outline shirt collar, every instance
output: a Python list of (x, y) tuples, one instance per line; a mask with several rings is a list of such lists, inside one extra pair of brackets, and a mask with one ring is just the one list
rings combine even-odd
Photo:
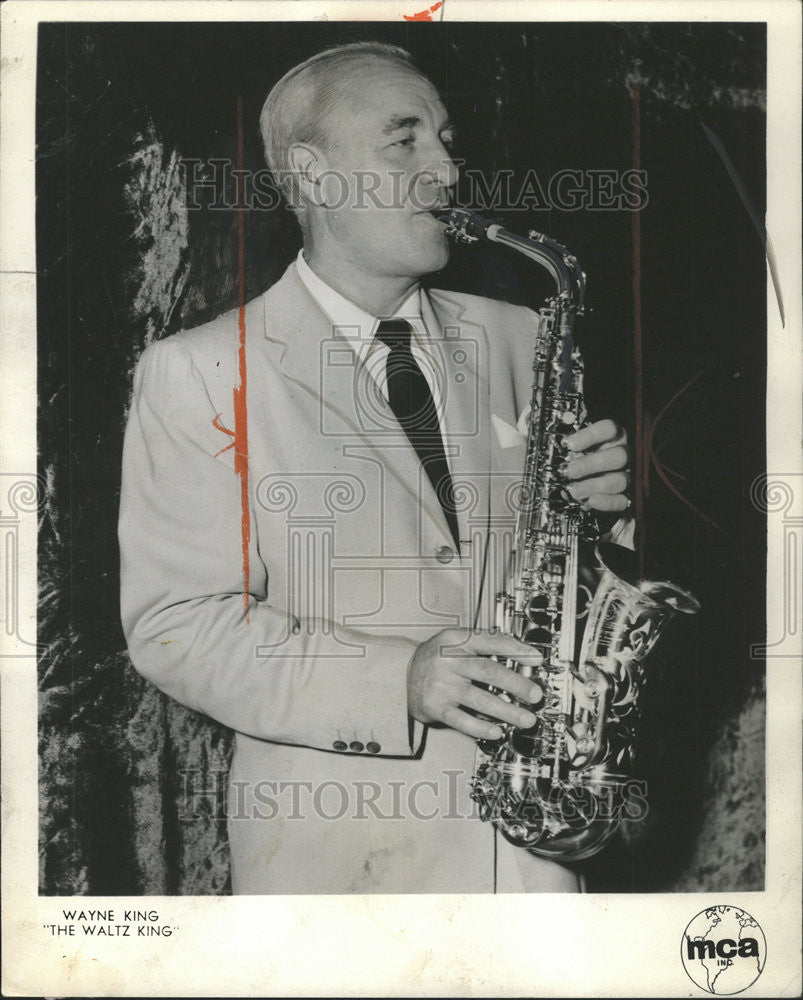
[[(316, 274), (306, 261), (301, 250), (296, 261), (299, 276), (309, 292), (333, 323), (348, 340), (371, 341), (380, 318), (372, 315), (344, 296)], [(421, 290), (418, 284), (395, 312), (393, 316), (409, 320), (417, 330), (423, 328), (421, 309)]]

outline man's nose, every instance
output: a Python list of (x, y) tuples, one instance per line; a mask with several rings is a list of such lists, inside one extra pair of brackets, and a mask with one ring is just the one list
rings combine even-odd
[(435, 182), (440, 186), (446, 188), (452, 187), (458, 182), (459, 176), (459, 168), (452, 158), (451, 154), (446, 146), (440, 143), (440, 155), (433, 165), (432, 171)]
[(457, 183), (459, 175), (458, 167), (444, 147), (439, 157), (433, 157), (426, 166), (418, 170), (414, 176), (411, 191), (412, 197), (425, 209), (431, 208), (434, 202), (443, 202), (447, 191)]

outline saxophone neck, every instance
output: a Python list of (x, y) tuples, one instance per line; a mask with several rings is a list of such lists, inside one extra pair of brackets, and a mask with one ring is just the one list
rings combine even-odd
[(531, 230), (526, 237), (512, 232), (471, 210), (462, 208), (454, 208), (434, 213), (438, 219), (446, 225), (448, 235), (462, 243), (473, 243), (483, 239), (509, 247), (539, 264), (549, 272), (555, 282), (558, 294), (576, 315), (582, 315), (586, 283), (586, 276), (577, 259), (564, 245), (537, 231)]
[(511, 248), (515, 250), (544, 267), (550, 274), (555, 282), (558, 295), (563, 298), (566, 305), (570, 305), (575, 315), (583, 315), (586, 280), (586, 276), (575, 256), (564, 246), (541, 233), (531, 229), (527, 238), (511, 232), (495, 224), (490, 224), (485, 234), (489, 240)]

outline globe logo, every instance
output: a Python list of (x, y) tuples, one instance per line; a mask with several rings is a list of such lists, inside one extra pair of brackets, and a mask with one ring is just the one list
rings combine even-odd
[(754, 983), (763, 970), (766, 958), (766, 942), (763, 932), (755, 919), (745, 911), (731, 905), (719, 905), (709, 907), (697, 914), (687, 925), (681, 943), (681, 955), (685, 971), (697, 986), (715, 995), (731, 995), (742, 992)]

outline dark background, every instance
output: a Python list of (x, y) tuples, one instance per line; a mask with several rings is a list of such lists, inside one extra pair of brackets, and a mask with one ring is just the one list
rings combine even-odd
[[(765, 180), (765, 32), (762, 24), (308, 24), (64, 24), (40, 26), (37, 115), (37, 191), (39, 470), (48, 487), (40, 531), (41, 893), (213, 893), (229, 891), (223, 799), (230, 735), (209, 720), (171, 703), (132, 672), (119, 622), (116, 526), (122, 437), (134, 364), (147, 343), (229, 309), (237, 300), (236, 214), (229, 210), (188, 210), (179, 159), (236, 158), (236, 100), (242, 99), (246, 170), (264, 167), (257, 117), (267, 91), (287, 69), (328, 45), (369, 37), (405, 46), (440, 89), (459, 131), (457, 155), (475, 170), (535, 170), (545, 186), (558, 169), (627, 169), (633, 165), (636, 121), (649, 201), (640, 214), (645, 410), (648, 424), (692, 380), (655, 426), (651, 450), (682, 500), (660, 479), (655, 461), (644, 470), (647, 567), (689, 587), (703, 603), (700, 615), (668, 636), (651, 662), (640, 761), (650, 789), (650, 815), (643, 823), (626, 824), (614, 847), (586, 864), (591, 889), (622, 891), (761, 889), (764, 875), (763, 665), (749, 657), (750, 645), (764, 639), (765, 521), (750, 501), (750, 485), (764, 471), (765, 269), (763, 243), (702, 124), (718, 136), (763, 220)], [(613, 416), (635, 433), (633, 334), (633, 213), (563, 210), (493, 212), (510, 229), (538, 228), (571, 247), (588, 273), (590, 314), (583, 325), (587, 399), (592, 414)], [(485, 251), (458, 250), (434, 284), (537, 305), (546, 290), (539, 274)], [(246, 298), (259, 294), (278, 278), (301, 244), (295, 221), (284, 208), (249, 212), (246, 223)]]

